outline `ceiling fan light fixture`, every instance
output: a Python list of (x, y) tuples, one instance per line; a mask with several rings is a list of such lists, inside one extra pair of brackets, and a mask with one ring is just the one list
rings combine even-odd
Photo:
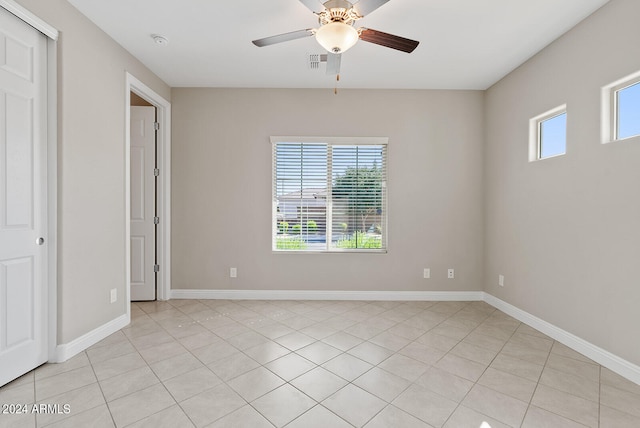
[(343, 53), (356, 44), (359, 38), (358, 31), (350, 25), (335, 21), (319, 27), (315, 34), (316, 39), (321, 46), (328, 51), (336, 54)]

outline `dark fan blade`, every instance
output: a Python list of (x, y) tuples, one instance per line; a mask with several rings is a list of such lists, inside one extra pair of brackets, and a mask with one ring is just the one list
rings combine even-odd
[(336, 54), (328, 52), (327, 54), (327, 58), (326, 75), (336, 75), (340, 73), (341, 58), (341, 54)]
[(300, 2), (304, 4), (310, 10), (315, 13), (319, 13), (325, 10), (324, 6), (322, 5), (320, 1), (316, 0), (300, 0)]
[(262, 47), (275, 44), (289, 41), (314, 35), (313, 29), (305, 29), (273, 36), (251, 41), (253, 44), (259, 47)]
[(360, 16), (363, 17), (374, 11), (386, 3), (391, 0), (359, 0), (353, 7), (354, 11)]
[(394, 49), (409, 53), (413, 52), (420, 42), (379, 31), (366, 28), (362, 28), (360, 36), (361, 40)]

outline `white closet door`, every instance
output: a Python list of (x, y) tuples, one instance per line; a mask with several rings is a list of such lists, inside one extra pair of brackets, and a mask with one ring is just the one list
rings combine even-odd
[(47, 327), (48, 286), (47, 281), (47, 183), (46, 128), (47, 88), (46, 37), (4, 9), (0, 7), (0, 386), (44, 363), (47, 359), (48, 336)]

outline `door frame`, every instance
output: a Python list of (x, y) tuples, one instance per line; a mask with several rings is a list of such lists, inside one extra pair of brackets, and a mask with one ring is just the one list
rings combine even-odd
[(47, 324), (47, 343), (48, 359), (51, 363), (56, 361), (57, 339), (57, 204), (58, 197), (57, 186), (57, 134), (58, 128), (57, 105), (57, 50), (58, 30), (13, 0), (0, 0), (0, 6), (27, 24), (44, 34), (46, 38), (47, 61), (46, 65), (47, 81), (47, 124), (46, 141), (47, 183), (46, 202), (47, 222), (48, 258), (45, 278), (47, 282), (45, 287), (47, 304), (45, 317)]
[[(126, 274), (126, 301), (130, 302), (131, 278), (131, 254), (130, 237), (131, 233), (130, 222), (131, 163), (130, 154), (131, 145), (130, 134), (130, 92), (134, 93), (156, 107), (156, 115), (159, 128), (157, 135), (157, 156), (160, 173), (158, 182), (157, 197), (158, 214), (160, 221), (158, 226), (156, 243), (157, 253), (157, 263), (160, 267), (157, 277), (156, 300), (169, 300), (171, 285), (170, 265), (171, 259), (170, 248), (171, 227), (170, 214), (171, 188), (170, 184), (171, 174), (170, 166), (171, 154), (171, 103), (166, 100), (130, 73), (126, 71), (125, 98), (125, 219), (126, 248), (125, 252)], [(130, 320), (130, 305), (127, 305), (127, 316)]]

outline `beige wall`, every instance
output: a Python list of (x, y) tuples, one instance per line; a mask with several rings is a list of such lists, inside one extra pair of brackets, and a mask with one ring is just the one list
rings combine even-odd
[[(58, 173), (58, 343), (67, 343), (120, 316), (126, 312), (125, 286), (125, 71), (128, 71), (166, 99), (170, 98), (170, 88), (64, 0), (17, 0), (25, 7), (60, 31), (58, 47)], [(116, 304), (109, 304), (109, 293), (111, 288), (117, 288), (119, 300)]]
[[(173, 123), (172, 148), (172, 289), (380, 290), (384, 291), (405, 290), (482, 290), (482, 197), (483, 93), (479, 91), (340, 90), (336, 96), (330, 88), (319, 90), (173, 88), (172, 93)], [(388, 136), (389, 250), (386, 254), (273, 254), (271, 248), (271, 145), (268, 138), (274, 135), (320, 136)], [(456, 279), (447, 280), (445, 270), (450, 267), (456, 268)], [(238, 279), (229, 279), (229, 267), (238, 267)], [(422, 279), (424, 267), (431, 267), (432, 280)]]
[[(487, 91), (486, 96), (486, 123), (485, 184), (486, 204), (485, 291), (636, 364), (640, 364), (640, 346), (637, 339), (640, 322), (640, 274), (640, 203), (638, 188), (640, 184), (640, 138), (604, 145), (600, 142), (600, 95), (602, 87), (640, 69), (640, 27), (637, 22), (640, 11), (638, 0), (614, 0)], [(528, 119), (564, 103), (568, 106), (568, 148), (565, 156), (532, 163), (528, 163)], [(505, 288), (497, 286), (498, 274), (505, 274)]]

